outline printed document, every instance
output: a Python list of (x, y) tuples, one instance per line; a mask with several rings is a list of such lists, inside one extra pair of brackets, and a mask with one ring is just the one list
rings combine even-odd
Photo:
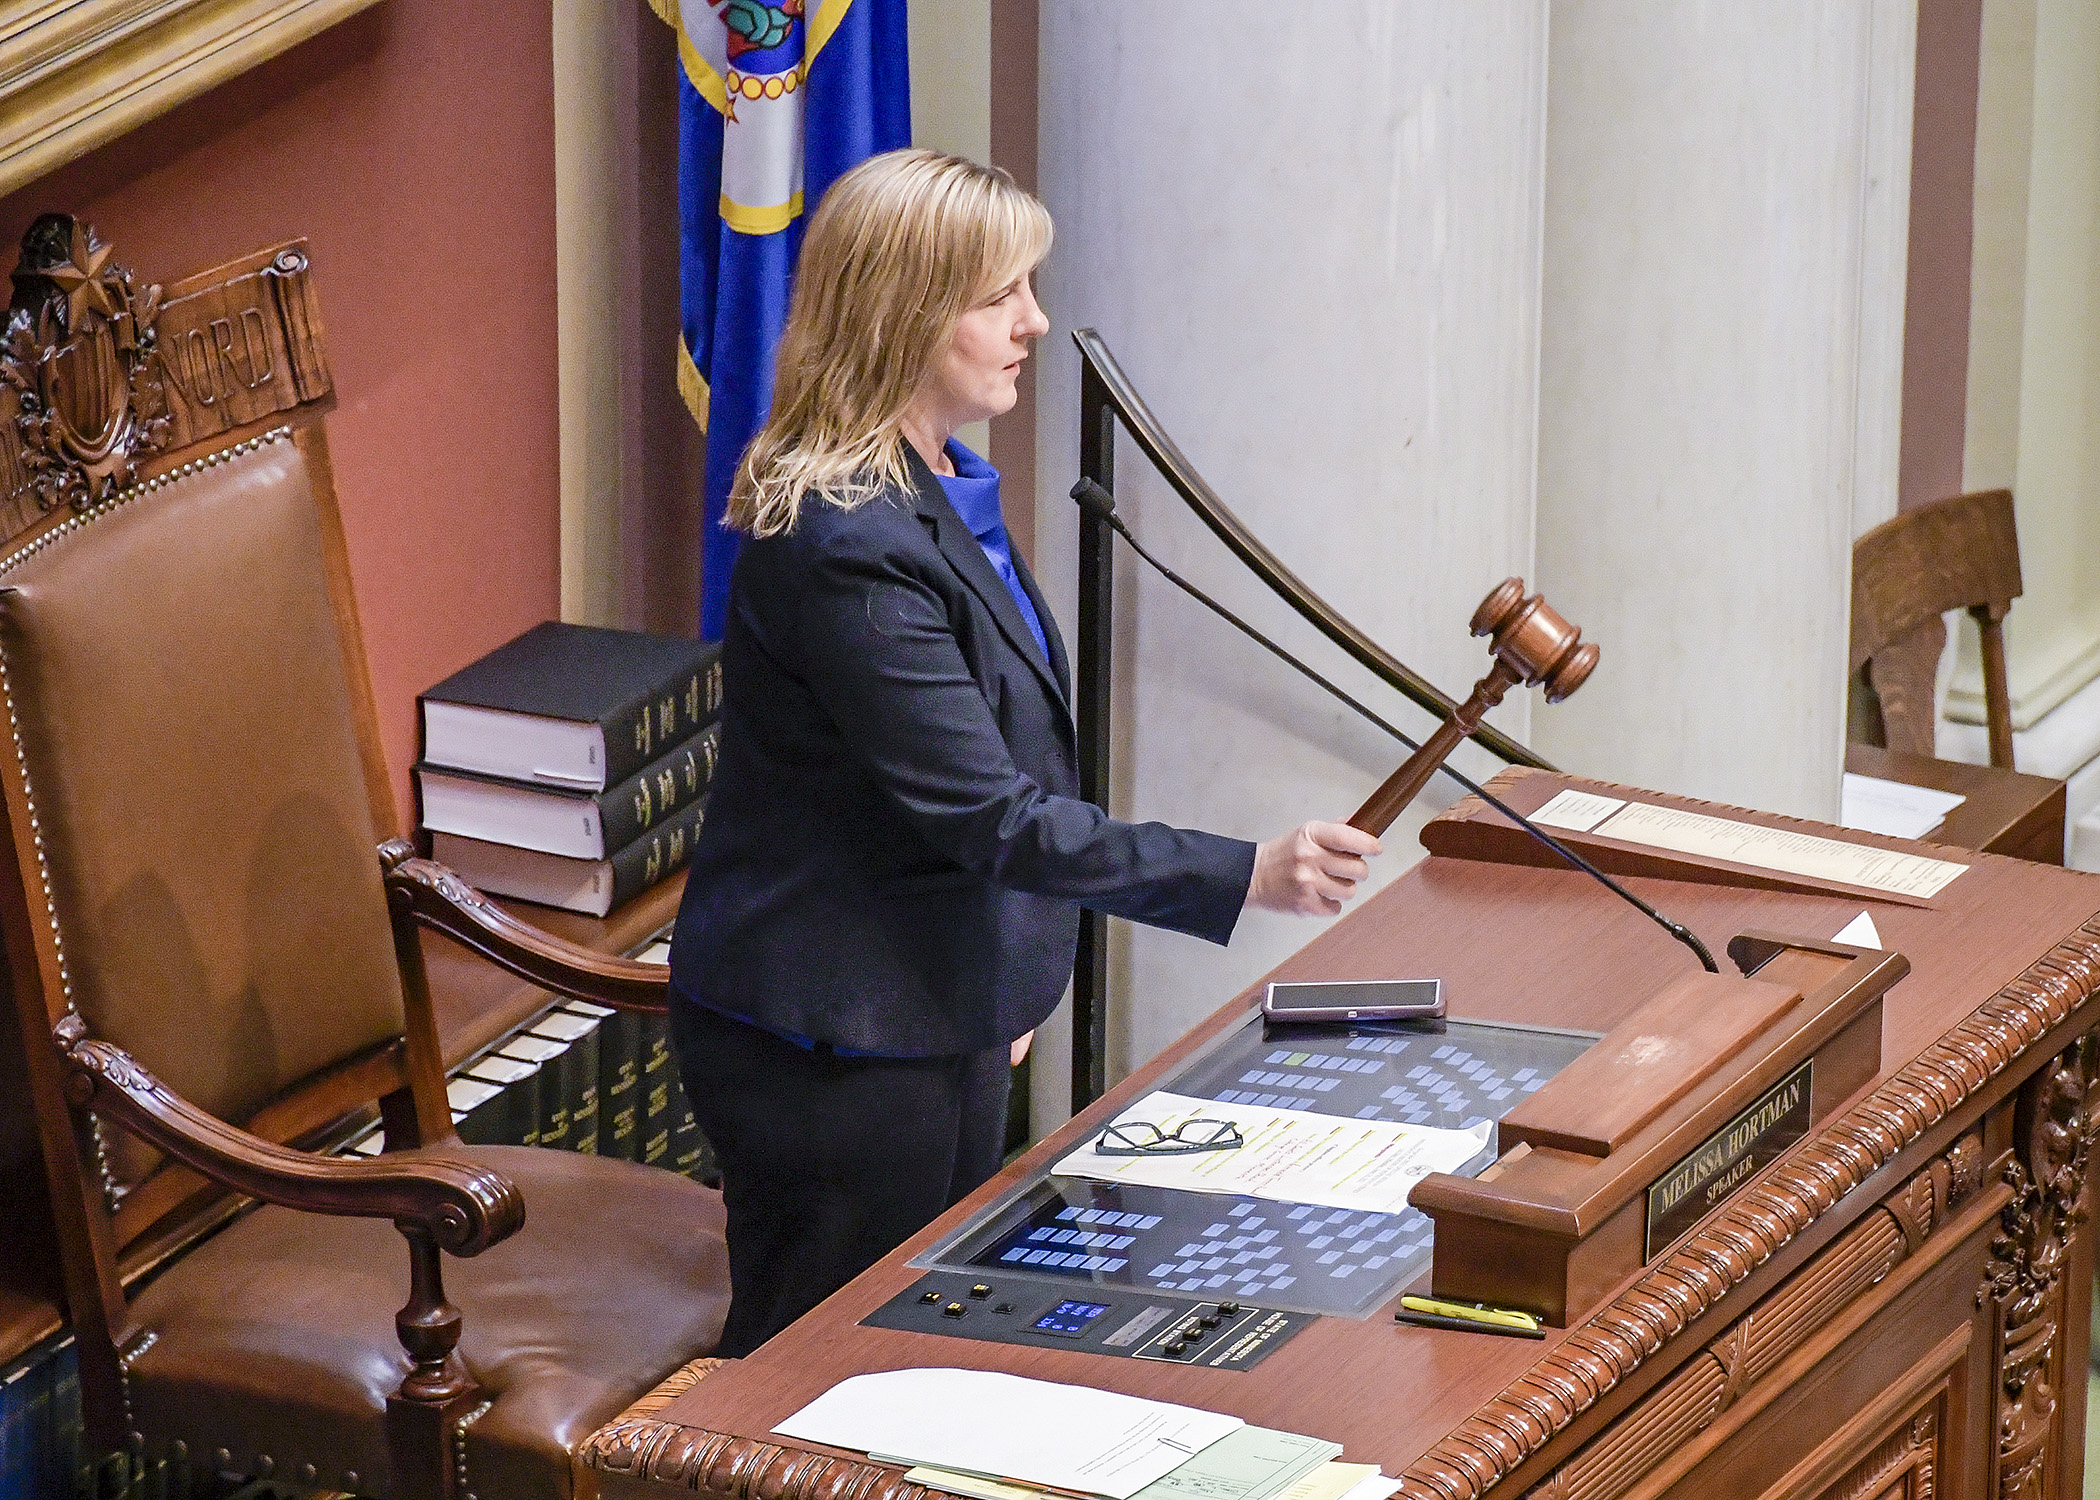
[(1169, 1134), (1186, 1119), (1228, 1120), (1237, 1126), (1246, 1144), (1235, 1149), (1137, 1156), (1100, 1155), (1095, 1141), (1063, 1158), (1052, 1170), (1056, 1175), (1375, 1212), (1401, 1212), (1413, 1185), (1431, 1172), (1454, 1172), (1487, 1149), (1493, 1126), (1488, 1120), (1462, 1131), (1240, 1104), (1230, 1105), (1161, 1091), (1148, 1096), (1119, 1115), (1117, 1125), (1149, 1124)]
[(868, 1453), (873, 1458), (1120, 1500), (1128, 1500), (1243, 1424), (1240, 1418), (1110, 1392), (990, 1372), (937, 1367), (888, 1371), (849, 1377), (772, 1429), (780, 1435)]
[(1920, 899), (1931, 899), (1967, 869), (1966, 865), (1652, 804), (1624, 801), (1566, 788), (1531, 815), (1535, 822), (1649, 847)]

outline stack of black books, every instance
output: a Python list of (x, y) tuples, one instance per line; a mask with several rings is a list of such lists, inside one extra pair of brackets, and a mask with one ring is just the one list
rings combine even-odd
[(74, 1339), (69, 1332), (45, 1340), (11, 1362), (0, 1363), (0, 1500), (27, 1500), (97, 1493), (94, 1475), (83, 1453), (83, 1422)]
[[(716, 1182), (720, 1170), (680, 1082), (662, 1014), (618, 1010), (577, 1000), (563, 1000), (454, 1071), (448, 1082), (448, 1098), (456, 1131), (467, 1144), (528, 1145), (595, 1153), (663, 1167), (704, 1182)], [(345, 1148), (363, 1156), (377, 1154), (384, 1140), (376, 1129), (355, 1139)], [(668, 947), (659, 941), (636, 956), (644, 961), (662, 962)]]
[(600, 917), (683, 866), (699, 829), (717, 755), (721, 690), (719, 645), (548, 621), (535, 627), (420, 695), (422, 756), (415, 768), (423, 826), (431, 836), (432, 855), (479, 889)]

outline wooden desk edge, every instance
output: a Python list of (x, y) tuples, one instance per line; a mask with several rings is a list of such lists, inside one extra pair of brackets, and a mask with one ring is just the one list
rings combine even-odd
[[(1404, 1469), (1398, 1494), (1406, 1500), (1476, 1500), (1517, 1471), (1766, 1263), (2068, 1021), (2100, 991), (2100, 913), (2095, 913), (1918, 1056), (1836, 1117), (1574, 1328), (1535, 1364)], [(668, 1422), (656, 1414), (724, 1362), (701, 1361), (680, 1371), (577, 1448), (577, 1469), (614, 1494), (642, 1495), (642, 1484), (724, 1496), (766, 1495), (774, 1500), (915, 1500), (927, 1493), (891, 1467)]]
[(584, 1439), (573, 1453), (574, 1491), (578, 1496), (597, 1495), (608, 1500), (661, 1493), (657, 1485), (722, 1496), (822, 1497), (829, 1500), (926, 1500), (935, 1493), (905, 1479), (903, 1469), (851, 1456), (704, 1431), (661, 1419), (658, 1413), (711, 1374), (733, 1361), (704, 1357), (679, 1368), (606, 1425)]

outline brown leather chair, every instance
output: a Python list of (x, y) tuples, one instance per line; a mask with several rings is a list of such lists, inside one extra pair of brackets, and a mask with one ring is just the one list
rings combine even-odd
[(1980, 626), (1991, 765), (2013, 769), (2012, 728), (2002, 629), (2002, 621), (2023, 589), (2012, 495), (2003, 489), (1944, 498), (1909, 510), (1861, 535), (1853, 549), (1850, 673), (1855, 688), (1850, 739), (1913, 755), (1934, 756), (1936, 672), (1946, 638), (1942, 614), (1965, 607)]
[[(91, 1444), (161, 1461), (384, 1496), (569, 1497), (572, 1446), (718, 1338), (728, 1291), (719, 1195), (667, 1172), (571, 1152), (463, 1147), (452, 1133), (418, 927), (435, 928), (546, 989), (621, 1006), (662, 1007), (664, 969), (594, 955), (516, 922), (396, 838), (320, 421), (330, 390), (304, 246), (265, 251), (166, 290), (136, 282), (76, 220), (47, 215), (27, 236), (0, 367), (0, 674), (12, 737), (0, 765), (14, 858), (0, 861), (0, 914), (48, 1202), (9, 1210), (48, 1213), (80, 1362)], [(370, 1161), (319, 1153), (377, 1105), (388, 1150)]]

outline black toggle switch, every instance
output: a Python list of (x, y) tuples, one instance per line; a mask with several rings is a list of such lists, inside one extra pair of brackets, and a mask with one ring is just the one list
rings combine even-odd
[(936, 1290), (928, 1290), (920, 1295), (919, 1302), (923, 1304), (931, 1304), (941, 1302), (942, 1294)]
[(942, 1310), (942, 1316), (950, 1318), (962, 1318), (966, 1312), (965, 1306), (960, 1302), (950, 1302)]
[(1236, 1302), (1220, 1302), (1217, 1306), (1217, 1311), (1224, 1316), (1234, 1316), (1239, 1314), (1244, 1310), (1242, 1306)]
[(1220, 1326), (1222, 1319), (1216, 1314), (1206, 1314), (1199, 1317), (1196, 1321), (1196, 1328), (1206, 1331), (1212, 1330)]
[(969, 1289), (968, 1296), (974, 1300), (982, 1300), (988, 1298), (992, 1293), (992, 1287), (987, 1284), (980, 1283), (974, 1285)]
[(997, 1315), (1011, 1315), (1015, 1309), (1013, 1304), (1009, 1302), (1002, 1302), (995, 1305), (992, 1310)]

